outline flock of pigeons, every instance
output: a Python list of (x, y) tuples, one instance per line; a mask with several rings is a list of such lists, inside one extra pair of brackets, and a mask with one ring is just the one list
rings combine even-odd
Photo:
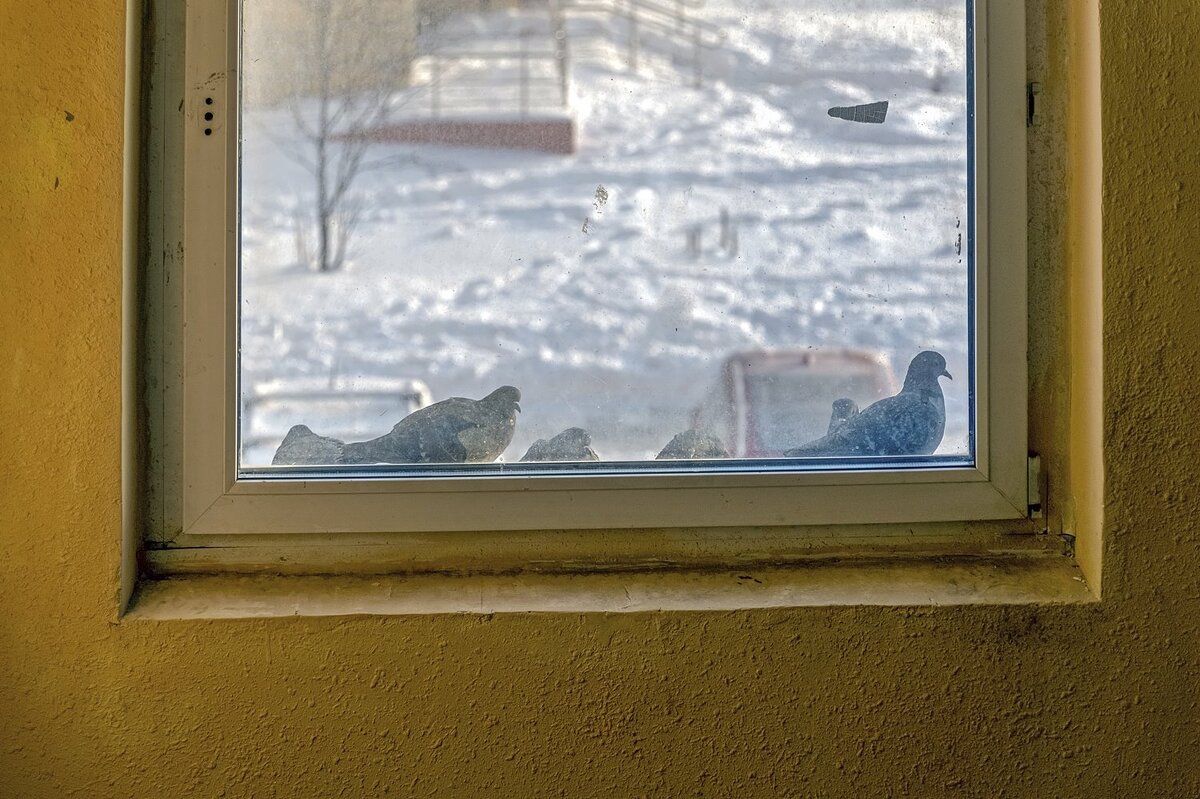
[[(516, 387), (502, 386), (479, 400), (455, 397), (429, 405), (405, 417), (387, 434), (365, 442), (348, 443), (318, 435), (302, 423), (291, 428), (274, 455), (273, 465), (486, 463), (497, 460), (513, 439), (521, 394)], [(896, 456), (932, 454), (940, 444), (945, 428), (945, 406), (939, 378), (951, 378), (942, 354), (924, 350), (911, 361), (900, 393), (880, 400), (861, 411), (851, 399), (835, 399), (827, 434), (784, 453), (788, 457)], [(536, 440), (520, 461), (598, 461), (588, 431), (573, 426), (548, 440)], [(731, 457), (723, 443), (712, 435), (694, 429), (677, 434), (655, 458), (660, 459), (714, 459)]]

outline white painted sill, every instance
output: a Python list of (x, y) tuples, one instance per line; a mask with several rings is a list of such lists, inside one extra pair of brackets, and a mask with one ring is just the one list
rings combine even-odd
[(1081, 604), (1096, 602), (1074, 560), (1060, 554), (1046, 552), (948, 558), (829, 559), (785, 567), (706, 571), (641, 571), (629, 573), (474, 575), (281, 576), (275, 575), (202, 575), (141, 581), (126, 620), (236, 619), (242, 618), (524, 613), (611, 613), (712, 611), (833, 606), (896, 606), (928, 607), (974, 605)]

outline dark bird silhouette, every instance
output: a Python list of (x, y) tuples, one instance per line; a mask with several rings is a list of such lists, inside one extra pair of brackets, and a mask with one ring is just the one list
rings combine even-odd
[[(944, 377), (951, 378), (942, 355), (933, 351), (925, 351), (918, 354), (911, 362), (901, 391), (897, 395), (880, 400), (836, 426), (832, 419), (830, 430), (825, 436), (784, 453), (788, 457), (886, 456), (931, 454), (938, 447), (944, 434), (945, 420), (944, 398), (938, 379)], [(838, 417), (837, 402), (833, 416)]]
[(565, 430), (548, 440), (538, 439), (528, 449), (521, 461), (595, 461), (599, 458), (590, 446), (591, 436), (585, 429), (573, 427)]
[(656, 457), (657, 460), (672, 459), (695, 459), (728, 458), (730, 454), (722, 442), (714, 436), (694, 429), (690, 429), (674, 436), (670, 442), (664, 447)]
[(382, 463), (448, 463), (493, 462), (512, 441), (521, 394), (516, 387), (502, 386), (480, 400), (457, 397), (447, 399), (416, 411), (398, 422), (388, 434), (369, 441), (344, 445), (340, 464)]
[(853, 122), (881, 124), (885, 121), (889, 105), (888, 100), (845, 107), (833, 107), (828, 110), (829, 116)]

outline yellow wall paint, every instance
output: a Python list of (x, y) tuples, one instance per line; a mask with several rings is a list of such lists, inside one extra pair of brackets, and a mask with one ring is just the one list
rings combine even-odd
[[(1200, 556), (1195, 359), (1199, 238), (1200, 5), (1191, 0), (1101, 5), (1103, 150), (1103, 452), (1072, 445), (1060, 428), (1035, 421), (1033, 439), (1056, 460), (1094, 458), (1103, 466), (1105, 589), (1101, 604), (1073, 607), (813, 608), (701, 613), (370, 617), (114, 623), (119, 581), (121, 280), (122, 2), (48, 0), (0, 9), (0, 165), (0, 426), (0, 797), (361, 795), (656, 796), (1200, 796)], [(1070, 67), (1058, 48), (1075, 0), (1029, 0), (1046, 48), (1031, 63), (1045, 84), (1049, 116), (1032, 136), (1034, 209), (1034, 263), (1087, 252), (1069, 242), (1073, 223), (1057, 223), (1082, 160), (1050, 157), (1082, 118), (1063, 93)], [(1064, 380), (1062, 318), (1048, 314), (1046, 339), (1034, 345), (1032, 380), (1050, 402), (1095, 409)], [(1042, 276), (1036, 288), (1067, 292), (1080, 284)]]

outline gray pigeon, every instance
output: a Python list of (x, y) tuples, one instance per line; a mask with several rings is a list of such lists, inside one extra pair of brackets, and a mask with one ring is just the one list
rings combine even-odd
[(497, 459), (512, 440), (521, 396), (520, 391), (513, 386), (502, 386), (480, 400), (457, 397), (447, 399), (418, 410), (398, 422), (388, 434), (370, 441), (345, 445), (340, 463), (347, 464), (382, 463), (446, 463), (491, 462)]
[(339, 463), (344, 445), (343, 441), (318, 435), (305, 425), (299, 423), (290, 429), (275, 453), (271, 465), (327, 465)]
[(944, 398), (938, 379), (944, 377), (951, 378), (942, 355), (933, 351), (925, 351), (918, 354), (911, 362), (900, 394), (877, 401), (835, 428), (831, 422), (831, 430), (821, 438), (785, 452), (788, 457), (890, 456), (930, 454), (936, 450), (943, 437), (945, 422)]
[(694, 429), (690, 429), (675, 436), (656, 456), (656, 460), (675, 459), (705, 459), (728, 458), (730, 454), (722, 442), (714, 436)]
[(549, 440), (541, 439), (536, 440), (521, 459), (522, 462), (531, 461), (598, 461), (598, 455), (590, 448), (591, 438), (587, 431), (577, 427), (572, 427), (561, 432)]

